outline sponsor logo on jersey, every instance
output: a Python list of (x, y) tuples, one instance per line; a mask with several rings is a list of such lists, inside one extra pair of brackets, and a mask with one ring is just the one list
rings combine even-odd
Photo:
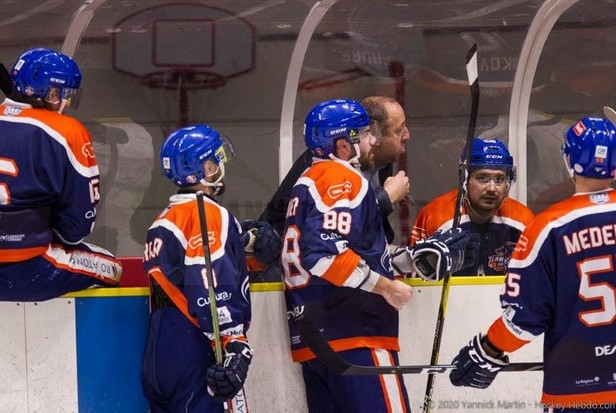
[[(217, 302), (220, 301), (226, 301), (231, 299), (233, 293), (229, 293), (225, 291), (224, 291), (215, 295), (215, 299)], [(204, 307), (209, 305), (210, 301), (209, 297), (199, 297), (197, 300), (197, 305), (200, 307)]]
[(24, 240), (25, 238), (25, 234), (14, 234), (12, 235), (0, 235), (0, 242), (20, 242)]
[(607, 203), (609, 200), (609, 196), (605, 193), (596, 193), (594, 194), (590, 194), (589, 197), (590, 202), (601, 205)]
[(596, 346), (595, 349), (595, 356), (597, 357), (608, 356), (613, 355), (616, 351), (616, 345), (605, 345), (603, 346)]
[(335, 233), (321, 233), (320, 236), (321, 239), (325, 241), (330, 240), (336, 240), (341, 238), (343, 237), (339, 234)]
[(331, 186), (328, 188), (327, 193), (330, 198), (334, 199), (338, 198), (343, 195), (349, 193), (351, 193), (352, 189), (352, 182), (348, 181), (343, 182), (343, 183)]
[(579, 386), (583, 386), (596, 385), (600, 380), (600, 378), (596, 376), (594, 378), (590, 378), (578, 379), (575, 380), (575, 384)]
[(15, 107), (4, 107), (4, 115), (11, 116), (16, 116), (20, 114), (22, 112), (23, 108)]
[(305, 309), (304, 305), (299, 305), (301, 306), (294, 306), (292, 310), (287, 311), (287, 318), (288, 320), (292, 318), (296, 319), (303, 315)]

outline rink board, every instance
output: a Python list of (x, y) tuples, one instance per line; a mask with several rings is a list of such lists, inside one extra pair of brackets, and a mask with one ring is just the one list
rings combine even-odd
[[(147, 404), (142, 394), (139, 379), (141, 359), (147, 327), (147, 288), (133, 287), (90, 291), (41, 303), (0, 303), (0, 349), (0, 413), (70, 412), (91, 413), (148, 412)], [(253, 321), (249, 336), (255, 352), (246, 388), (250, 411), (254, 413), (270, 412), (275, 407), (277, 411), (307, 412), (299, 366), (290, 362), (284, 301), (280, 283), (252, 285)], [(502, 373), (488, 390), (459, 389), (452, 386), (445, 374), (437, 377), (433, 395), (434, 411), (521, 412), (538, 411), (542, 372)], [(499, 313), (498, 294), (502, 277), (487, 277), (481, 280), (473, 279), (470, 285), (452, 285), (445, 324), (440, 361), (444, 364), (449, 363), (458, 350), (475, 333), (486, 328)], [(414, 297), (401, 314), (401, 364), (427, 364), (430, 358), (435, 323), (441, 292), (440, 286), (426, 285), (414, 280)], [(426, 376), (406, 375), (405, 381), (409, 390), (413, 411), (419, 411), (425, 390)], [(529, 345), (513, 355), (512, 361), (541, 361), (541, 339)], [(473, 284), (479, 281), (487, 284)]]

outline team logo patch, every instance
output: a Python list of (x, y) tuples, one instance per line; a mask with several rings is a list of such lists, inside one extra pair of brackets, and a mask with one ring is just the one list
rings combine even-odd
[(11, 116), (15, 116), (19, 115), (22, 111), (23, 110), (22, 108), (14, 107), (5, 107), (4, 110), (4, 115)]
[[(196, 249), (201, 247), (202, 243), (202, 238), (201, 234), (199, 234), (189, 239), (188, 242), (189, 246), (193, 249)], [(208, 231), (208, 238), (209, 246), (212, 247), (216, 241), (216, 235), (214, 231)]]
[(91, 143), (87, 143), (82, 146), (82, 154), (88, 158), (95, 158), (95, 157), (92, 145)]
[(327, 193), (330, 198), (335, 199), (340, 197), (345, 194), (351, 193), (352, 189), (352, 182), (348, 181), (343, 182), (343, 183), (331, 186), (328, 188)]
[(488, 257), (488, 262), (487, 266), (493, 270), (498, 273), (506, 273), (511, 256), (516, 244), (512, 242), (507, 241), (504, 245), (500, 247), (495, 249), (496, 254)]
[(609, 196), (605, 193), (599, 193), (595, 194), (590, 194), (589, 197), (590, 202), (594, 203), (599, 205), (604, 204), (609, 201)]

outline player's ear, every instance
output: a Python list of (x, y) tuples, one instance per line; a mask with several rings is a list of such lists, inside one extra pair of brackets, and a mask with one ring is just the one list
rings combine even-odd
[(336, 140), (335, 145), (335, 156), (341, 159), (348, 159), (350, 156), (351, 149), (352, 147), (350, 143), (344, 138), (340, 138)]

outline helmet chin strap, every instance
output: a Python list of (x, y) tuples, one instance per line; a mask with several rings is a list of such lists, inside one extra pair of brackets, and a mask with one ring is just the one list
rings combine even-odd
[(359, 144), (355, 143), (357, 144), (353, 144), (353, 146), (355, 150), (356, 155), (354, 157), (350, 158), (348, 162), (355, 168), (359, 170), (361, 169), (361, 165), (359, 161), (360, 155), (360, 149)]
[[(218, 166), (219, 169), (215, 172), (211, 174), (206, 176), (205, 178), (200, 180), (200, 184), (207, 187), (214, 188), (212, 191), (212, 196), (217, 196), (221, 191), (224, 187), (224, 183), (222, 181), (225, 175), (225, 170), (224, 163), (221, 162)], [(214, 175), (219, 172), (220, 170), (220, 176), (216, 180), (212, 182), (207, 182), (206, 178)]]

